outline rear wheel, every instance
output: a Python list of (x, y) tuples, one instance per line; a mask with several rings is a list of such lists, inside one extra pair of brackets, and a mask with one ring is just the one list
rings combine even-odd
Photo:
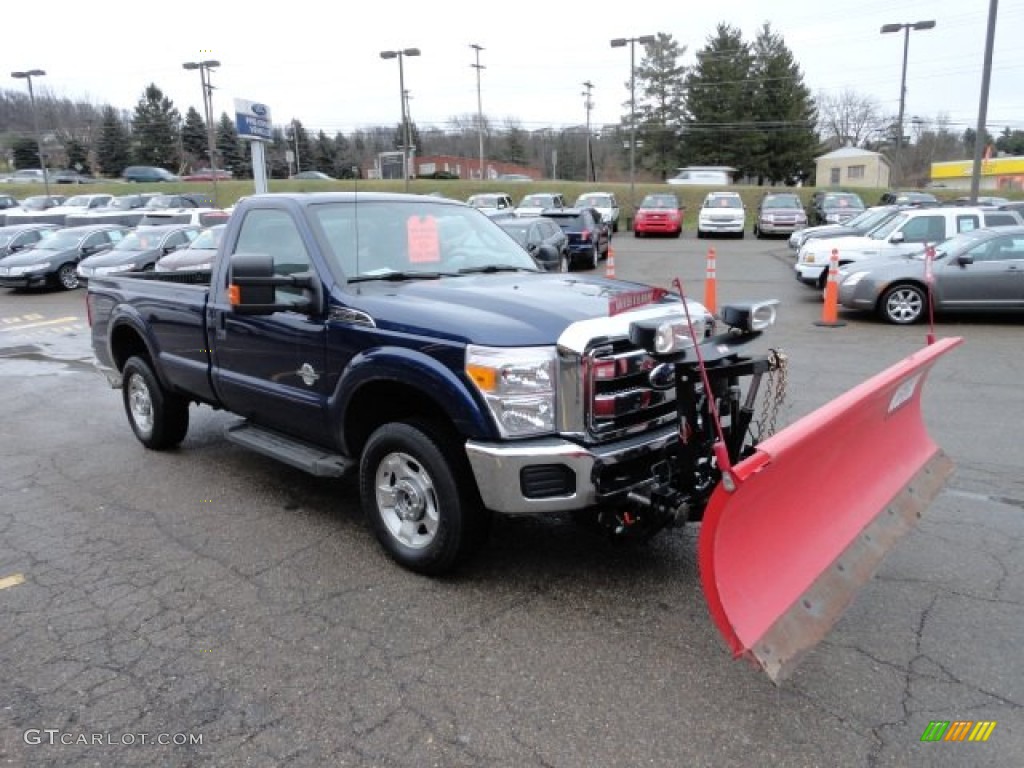
[(598, 269), (599, 259), (599, 249), (596, 243), (592, 247), (590, 260), (589, 263), (588, 268), (594, 270)]
[(384, 424), (371, 435), (362, 454), (359, 477), (362, 503), (377, 539), (391, 558), (407, 569), (429, 575), (439, 575), (448, 571), (481, 545), (486, 535), (490, 516), (480, 503), (471, 474), (454, 441), (434, 424), (413, 421)]
[(560, 254), (559, 259), (558, 271), (562, 273), (566, 273), (571, 271), (572, 265), (569, 255), (564, 252)]
[(891, 323), (908, 325), (917, 322), (922, 318), (927, 298), (923, 288), (917, 285), (905, 284), (891, 287), (884, 293), (879, 302), (878, 309), (882, 318)]
[(177, 446), (186, 436), (189, 423), (188, 401), (163, 389), (147, 360), (136, 356), (127, 361), (122, 372), (122, 389), (124, 406), (130, 425), (138, 440), (146, 447), (155, 450), (163, 450)]

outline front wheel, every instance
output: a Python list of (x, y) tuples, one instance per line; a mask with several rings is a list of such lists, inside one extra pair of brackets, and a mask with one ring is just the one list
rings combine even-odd
[(126, 363), (122, 372), (122, 389), (124, 406), (130, 425), (138, 440), (146, 447), (155, 450), (163, 450), (177, 446), (184, 438), (187, 433), (189, 423), (188, 400), (165, 391), (147, 361), (139, 357), (131, 357)]
[(882, 318), (891, 323), (905, 325), (913, 324), (921, 319), (923, 314), (926, 300), (926, 295), (921, 286), (906, 284), (893, 286), (884, 293), (879, 303), (879, 312)]
[(58, 284), (65, 290), (72, 290), (79, 287), (79, 279), (77, 273), (77, 268), (75, 264), (69, 263), (61, 266), (57, 273)]
[(450, 570), (482, 542), (488, 517), (476, 495), (472, 477), (459, 455), (455, 442), (444, 437), (441, 430), (431, 425), (415, 422), (398, 422), (382, 425), (369, 438), (361, 458), (359, 479), (362, 504), (378, 540), (390, 557), (407, 569), (427, 575), (440, 575)]

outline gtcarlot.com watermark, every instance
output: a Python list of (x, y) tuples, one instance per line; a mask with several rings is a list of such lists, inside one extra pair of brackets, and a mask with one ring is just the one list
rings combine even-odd
[(130, 733), (97, 732), (99, 733), (69, 732), (58, 729), (33, 729), (24, 730), (22, 737), (26, 745), (103, 746), (113, 745), (122, 746), (148, 745), (167, 746), (186, 746), (203, 745), (203, 735), (190, 733), (150, 733), (146, 732)]

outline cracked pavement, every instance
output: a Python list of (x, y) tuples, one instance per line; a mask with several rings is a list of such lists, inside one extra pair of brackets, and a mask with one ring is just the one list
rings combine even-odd
[[(457, 575), (433, 581), (401, 571), (383, 556), (357, 508), (354, 484), (316, 479), (226, 443), (220, 436), (229, 415), (193, 409), (192, 429), (180, 450), (159, 455), (144, 451), (131, 434), (117, 393), (92, 369), (81, 293), (0, 294), (0, 316), (80, 317), (77, 324), (0, 332), (0, 577), (22, 574), (26, 581), (0, 590), (0, 766), (466, 766), (580, 768), (592, 766), (1001, 766), (1024, 765), (1024, 452), (1019, 319), (944, 322), (939, 335), (963, 335), (967, 342), (937, 364), (926, 387), (925, 416), (932, 435), (958, 465), (951, 483), (862, 591), (831, 634), (778, 689), (746, 663), (732, 661), (708, 618), (696, 571), (696, 528), (670, 532), (641, 547), (614, 547), (563, 520), (499, 520), (483, 554)], [(772, 337), (790, 355), (790, 395), (783, 421), (795, 419), (919, 347), (926, 329), (892, 327), (856, 317), (843, 329), (817, 329), (818, 296), (794, 281), (784, 242), (718, 242), (719, 300), (768, 296), (783, 299), (781, 324)], [(619, 277), (655, 281), (675, 268), (699, 287), (706, 242), (634, 240), (626, 234), (615, 242)], [(920, 743), (930, 720), (997, 720), (987, 743)], [(113, 744), (27, 744), (31, 729), (110, 736)], [(126, 734), (201, 734), (202, 744), (164, 745), (115, 742)]]

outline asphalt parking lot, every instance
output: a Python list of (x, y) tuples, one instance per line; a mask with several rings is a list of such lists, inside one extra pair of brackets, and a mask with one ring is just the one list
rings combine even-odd
[[(563, 520), (500, 520), (482, 556), (450, 579), (430, 580), (401, 571), (384, 558), (362, 520), (352, 484), (315, 479), (226, 443), (220, 433), (230, 416), (198, 409), (180, 451), (147, 453), (131, 435), (117, 393), (93, 370), (82, 291), (69, 293), (0, 293), (0, 764), (16, 766), (558, 766), (1001, 766), (1024, 765), (1024, 451), (1019, 318), (939, 319), (938, 336), (963, 336), (966, 342), (940, 361), (928, 380), (923, 408), (932, 435), (957, 463), (957, 473), (914, 531), (901, 541), (823, 644), (779, 688), (748, 664), (732, 660), (708, 618), (695, 563), (696, 530), (672, 531), (641, 547), (614, 546)], [(764, 341), (789, 356), (788, 399), (779, 421), (793, 421), (924, 345), (926, 327), (892, 327), (870, 317), (841, 313), (844, 327), (821, 327), (821, 294), (795, 282), (786, 241), (637, 239), (622, 231), (613, 241), (617, 277), (667, 286), (678, 276), (692, 297), (703, 298), (706, 249), (716, 248), (719, 304), (734, 299), (779, 298), (780, 323)], [(930, 721), (995, 721), (987, 742), (921, 742)], [(830, 478), (808, 465), (806, 483), (827, 484)]]

